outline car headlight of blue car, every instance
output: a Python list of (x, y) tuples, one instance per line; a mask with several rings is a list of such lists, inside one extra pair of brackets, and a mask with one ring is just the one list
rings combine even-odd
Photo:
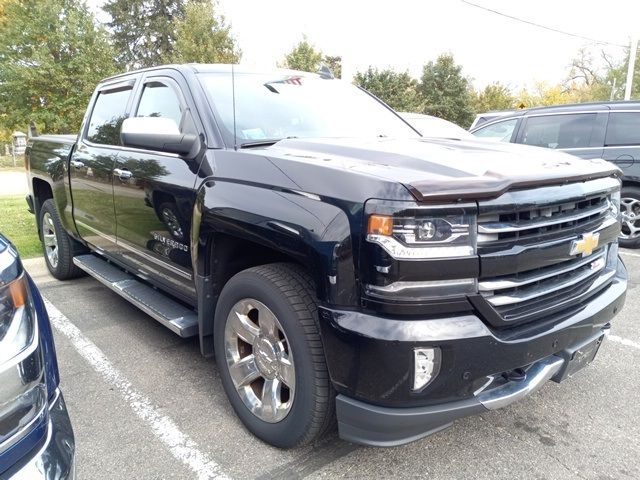
[(24, 269), (14, 247), (0, 235), (0, 479), (37, 479), (41, 478), (66, 479), (74, 477), (74, 458), (75, 450), (73, 434), (64, 402), (58, 387), (59, 380), (52, 335), (46, 310), (39, 292)]

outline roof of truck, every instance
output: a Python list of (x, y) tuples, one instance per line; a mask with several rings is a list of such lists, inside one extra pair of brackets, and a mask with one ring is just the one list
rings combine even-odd
[(280, 68), (262, 68), (250, 65), (240, 64), (235, 65), (229, 64), (208, 64), (192, 63), (190, 64), (170, 64), (134, 70), (114, 75), (103, 79), (101, 83), (134, 74), (164, 69), (173, 69), (179, 71), (187, 71), (197, 73), (232, 73), (232, 67), (235, 74), (272, 74), (276, 72), (290, 75), (309, 76), (321, 76), (317, 73), (313, 73), (295, 70)]

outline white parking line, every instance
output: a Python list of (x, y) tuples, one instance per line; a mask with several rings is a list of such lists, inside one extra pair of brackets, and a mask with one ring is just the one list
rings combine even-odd
[(630, 252), (619, 250), (619, 254), (635, 257), (640, 257), (640, 254)]
[(63, 314), (48, 300), (44, 299), (51, 323), (58, 332), (67, 337), (78, 352), (103, 378), (106, 382), (116, 389), (127, 402), (131, 408), (151, 429), (157, 438), (167, 447), (174, 457), (194, 472), (199, 480), (229, 480), (228, 476), (223, 473), (219, 465), (198, 449), (198, 445), (185, 434), (181, 432), (173, 420), (159, 412), (158, 408), (153, 405), (148, 398), (135, 390), (129, 380), (120, 373), (97, 346), (92, 342)]
[(628, 339), (613, 335), (608, 335), (608, 339), (614, 342), (627, 346), (640, 350), (640, 343), (638, 343)]

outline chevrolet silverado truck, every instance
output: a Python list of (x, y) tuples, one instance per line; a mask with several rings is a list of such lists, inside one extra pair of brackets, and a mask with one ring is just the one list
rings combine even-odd
[(341, 438), (366, 445), (391, 446), (413, 441), (451, 425), (455, 419), (501, 408), (530, 394), (550, 380), (562, 382), (592, 361), (624, 301), (628, 275), (618, 255), (620, 170), (603, 160), (581, 160), (569, 155), (532, 147), (423, 137), (383, 103), (361, 89), (330, 76), (285, 70), (261, 71), (229, 65), (181, 65), (147, 69), (107, 78), (96, 87), (78, 136), (45, 135), (31, 139), (26, 152), (30, 210), (35, 214), (50, 274), (62, 281), (86, 272), (182, 337), (197, 336), (203, 356), (214, 357), (229, 401), (247, 429), (266, 442), (285, 449), (311, 442), (336, 423)]

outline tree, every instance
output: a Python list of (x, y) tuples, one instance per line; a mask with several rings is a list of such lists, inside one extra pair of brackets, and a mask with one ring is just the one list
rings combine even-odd
[(173, 57), (176, 38), (175, 21), (184, 18), (186, 0), (107, 0), (102, 9), (112, 17), (108, 25), (112, 33), (113, 43), (117, 53), (117, 60), (128, 68), (148, 67), (167, 63)]
[(482, 91), (473, 93), (473, 108), (475, 112), (480, 113), (489, 111), (510, 109), (514, 107), (515, 99), (508, 87), (497, 82), (486, 86)]
[(34, 120), (46, 132), (57, 133), (61, 132), (70, 133), (78, 130), (90, 96), (99, 80), (115, 72), (113, 52), (104, 29), (96, 27), (95, 20), (82, 0), (16, 0), (3, 3), (4, 24), (0, 32), (0, 127), (26, 129), (30, 121)]
[(616, 61), (605, 52), (601, 50), (599, 59), (594, 58), (593, 51), (581, 47), (576, 57), (572, 60), (568, 76), (563, 85), (565, 90), (572, 93), (577, 101), (591, 101), (615, 99), (622, 96), (627, 70), (623, 71), (621, 63)]
[(417, 90), (418, 82), (410, 76), (408, 72), (403, 72), (399, 73), (389, 69), (379, 70), (370, 66), (364, 73), (358, 72), (354, 77), (354, 82), (386, 103), (396, 111), (415, 112), (421, 110), (422, 104)]
[(340, 79), (342, 76), (342, 56), (324, 56), (323, 62), (333, 73), (334, 77)]
[(323, 55), (321, 51), (315, 49), (313, 45), (305, 37), (286, 55), (282, 67), (298, 70), (317, 73), (321, 66), (323, 58)]
[(420, 80), (419, 91), (424, 102), (423, 113), (440, 117), (453, 122), (465, 128), (470, 125), (474, 117), (469, 79), (462, 75), (462, 67), (456, 64), (452, 55), (448, 54), (441, 54), (435, 62), (431, 61), (423, 67), (423, 72)]
[(175, 47), (171, 62), (180, 63), (239, 63), (241, 56), (241, 52), (231, 34), (230, 27), (226, 25), (224, 17), (215, 15), (213, 3), (203, 3), (191, 0), (185, 6), (184, 17), (176, 21), (176, 28)]

